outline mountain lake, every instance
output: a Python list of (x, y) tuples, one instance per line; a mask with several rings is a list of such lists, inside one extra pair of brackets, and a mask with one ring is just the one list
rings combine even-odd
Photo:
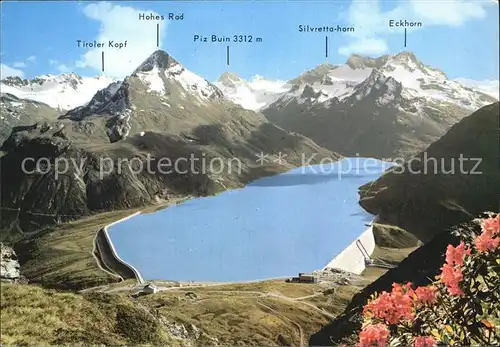
[(108, 227), (108, 234), (119, 256), (137, 269), (145, 280), (204, 281), (216, 282), (257, 280), (295, 275), (299, 272), (310, 272), (322, 268), (367, 229), (366, 224), (371, 222), (374, 216), (364, 211), (359, 204), (358, 187), (376, 179), (393, 164), (374, 159), (355, 157), (332, 163), (302, 167), (277, 175), (256, 180), (243, 188), (226, 191), (216, 196), (196, 198), (153, 213), (140, 214)]

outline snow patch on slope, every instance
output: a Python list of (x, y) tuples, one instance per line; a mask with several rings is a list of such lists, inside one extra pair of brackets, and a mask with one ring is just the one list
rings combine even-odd
[(373, 70), (372, 68), (353, 69), (347, 65), (343, 65), (332, 70), (328, 75), (332, 80), (341, 81), (347, 81), (356, 82), (360, 83), (368, 78)]
[(149, 87), (149, 92), (157, 92), (163, 94), (165, 91), (165, 87), (164, 82), (160, 76), (160, 70), (156, 67), (151, 70), (146, 72), (142, 72), (138, 74), (139, 78), (142, 81)]
[(179, 64), (176, 64), (171, 66), (165, 70), (166, 77), (174, 80), (181, 85), (184, 90), (190, 94), (195, 96), (203, 101), (206, 101), (214, 96), (222, 96), (219, 90), (211, 84), (205, 79), (188, 70)]
[(419, 62), (418, 66), (413, 59), (408, 58), (406, 61), (402, 60), (391, 59), (381, 70), (386, 76), (392, 77), (403, 85), (406, 89), (407, 94), (411, 97), (416, 98), (422, 97), (430, 100), (453, 103), (472, 110), (477, 109), (491, 102), (486, 96), (473, 90), (457, 81), (449, 80), (445, 74), (438, 70), (425, 66)]
[(326, 107), (333, 99), (342, 100), (353, 94), (356, 87), (370, 76), (373, 70), (372, 68), (366, 68), (354, 69), (347, 65), (334, 68), (318, 80), (310, 84), (305, 84), (295, 85), (286, 97), (287, 102), (296, 99), (297, 103), (302, 104), (302, 103), (325, 104)]
[(455, 81), (469, 87), (482, 92), (494, 98), (499, 99), (500, 90), (499, 85), (499, 80), (486, 80), (478, 81), (470, 79), (462, 78), (458, 78), (453, 81)]

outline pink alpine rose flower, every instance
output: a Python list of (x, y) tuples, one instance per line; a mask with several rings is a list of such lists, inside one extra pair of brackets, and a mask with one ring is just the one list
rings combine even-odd
[(433, 286), (428, 286), (424, 287), (418, 287), (415, 291), (415, 293), (416, 299), (419, 304), (428, 305), (432, 304), (436, 301), (437, 293), (437, 288)]
[(362, 330), (359, 336), (359, 342), (360, 346), (365, 347), (369, 347), (373, 346), (384, 347), (387, 345), (387, 341), (389, 336), (389, 332), (388, 328), (383, 324), (379, 323), (377, 324), (370, 324), (365, 326)]
[(427, 347), (436, 346), (436, 342), (434, 338), (430, 336), (420, 336), (414, 338), (413, 346), (416, 347)]

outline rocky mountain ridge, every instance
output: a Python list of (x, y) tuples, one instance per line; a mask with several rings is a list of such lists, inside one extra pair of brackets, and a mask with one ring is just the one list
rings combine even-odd
[[(299, 102), (303, 101), (300, 97), (304, 88), (313, 88), (316, 92), (329, 97), (318, 98), (316, 103), (323, 103), (334, 98), (341, 99), (351, 95), (354, 90), (354, 86), (363, 82), (368, 78), (374, 69), (379, 70), (388, 77), (392, 77), (402, 84), (408, 90), (406, 94), (407, 98), (424, 98), (430, 101), (436, 100), (459, 103), (462, 107), (474, 110), (489, 103), (494, 102), (495, 98), (487, 93), (483, 93), (481, 88), (472, 88), (467, 84), (463, 84), (458, 80), (450, 80), (446, 74), (440, 70), (424, 64), (411, 52), (406, 51), (393, 55), (388, 54), (377, 58), (372, 58), (354, 54), (342, 65), (335, 65), (325, 62), (293, 79), (286, 82), (280, 82), (282, 89), (288, 89), (286, 93), (281, 90), (275, 94), (280, 94), (283, 99), (280, 103), (286, 103), (288, 99), (295, 98)], [(234, 82), (224, 81), (224, 73), (218, 82), (229, 89), (228, 98), (238, 98)], [(238, 84), (246, 84), (245, 80), (239, 78)]]
[(420, 62), (412, 52), (403, 52), (396, 55), (387, 55), (377, 59), (352, 56), (345, 65), (335, 67), (318, 75), (306, 73), (306, 77), (316, 76), (313, 82), (297, 84), (263, 112), (269, 120), (286, 129), (305, 135), (324, 147), (338, 151), (345, 155), (371, 156), (381, 158), (409, 158), (423, 149), (441, 136), (455, 123), (478, 108), (496, 102), (495, 98), (451, 80), (442, 72)]
[[(170, 81), (175, 80), (190, 94), (196, 87), (201, 86), (197, 93), (222, 96), (246, 109), (279, 115), (272, 120), (293, 131), (297, 130), (295, 126), (288, 124), (290, 119), (282, 119), (281, 113), (321, 114), (325, 107), (332, 113), (341, 112), (350, 106), (346, 99), (354, 94), (363, 84), (367, 85), (374, 70), (393, 78), (403, 86), (400, 102), (387, 103), (384, 107), (396, 109), (404, 118), (414, 115), (412, 123), (418, 118), (445, 118), (451, 112), (458, 114), (452, 120), (440, 119), (438, 123), (453, 123), (472, 111), (494, 101), (492, 85), (482, 88), (464, 80), (450, 80), (442, 71), (423, 64), (412, 52), (404, 52), (394, 55), (384, 55), (376, 59), (353, 54), (343, 65), (333, 65), (327, 62), (288, 81), (270, 80), (257, 75), (247, 81), (233, 73), (224, 73), (217, 81), (210, 83), (205, 80), (197, 80), (196, 76), (176, 62), (171, 56), (154, 53), (123, 81), (114, 80), (105, 76), (91, 77), (82, 77), (72, 73), (57, 75), (45, 75), (29, 80), (11, 76), (0, 81), (1, 93), (10, 95), (28, 103), (35, 102), (46, 104), (45, 111), (40, 120), (55, 119), (53, 115), (59, 113), (76, 118), (87, 112), (99, 113), (100, 104), (117, 93), (124, 93), (129, 79), (139, 79), (150, 86), (149, 92), (169, 93), (155, 68), (166, 71)], [(3, 132), (8, 133), (13, 126), (31, 124), (32, 120), (17, 102), (6, 106), (11, 114), (0, 126)], [(119, 138), (128, 131), (112, 131), (111, 136)], [(354, 103), (362, 101), (363, 96), (358, 93), (358, 99), (349, 99)], [(397, 99), (394, 95), (381, 96), (386, 99)], [(126, 113), (120, 121), (126, 123)], [(430, 128), (436, 128), (436, 124), (431, 124)], [(435, 134), (428, 135), (435, 140)], [(382, 108), (378, 113), (387, 111)], [(1, 141), (7, 137), (4, 133)], [(306, 136), (312, 136), (307, 131)]]

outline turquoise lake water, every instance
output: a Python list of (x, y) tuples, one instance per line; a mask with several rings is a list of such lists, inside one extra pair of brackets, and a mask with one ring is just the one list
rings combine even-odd
[(245, 281), (295, 275), (299, 272), (309, 272), (322, 268), (367, 229), (367, 225), (374, 217), (363, 210), (359, 205), (358, 187), (379, 177), (392, 164), (369, 158), (347, 158), (336, 163), (298, 168), (285, 173), (257, 180), (241, 189), (227, 191), (217, 196), (197, 198), (154, 213), (138, 215), (108, 228), (110, 237), (120, 257), (138, 270), (145, 280), (159, 279), (185, 281)]

